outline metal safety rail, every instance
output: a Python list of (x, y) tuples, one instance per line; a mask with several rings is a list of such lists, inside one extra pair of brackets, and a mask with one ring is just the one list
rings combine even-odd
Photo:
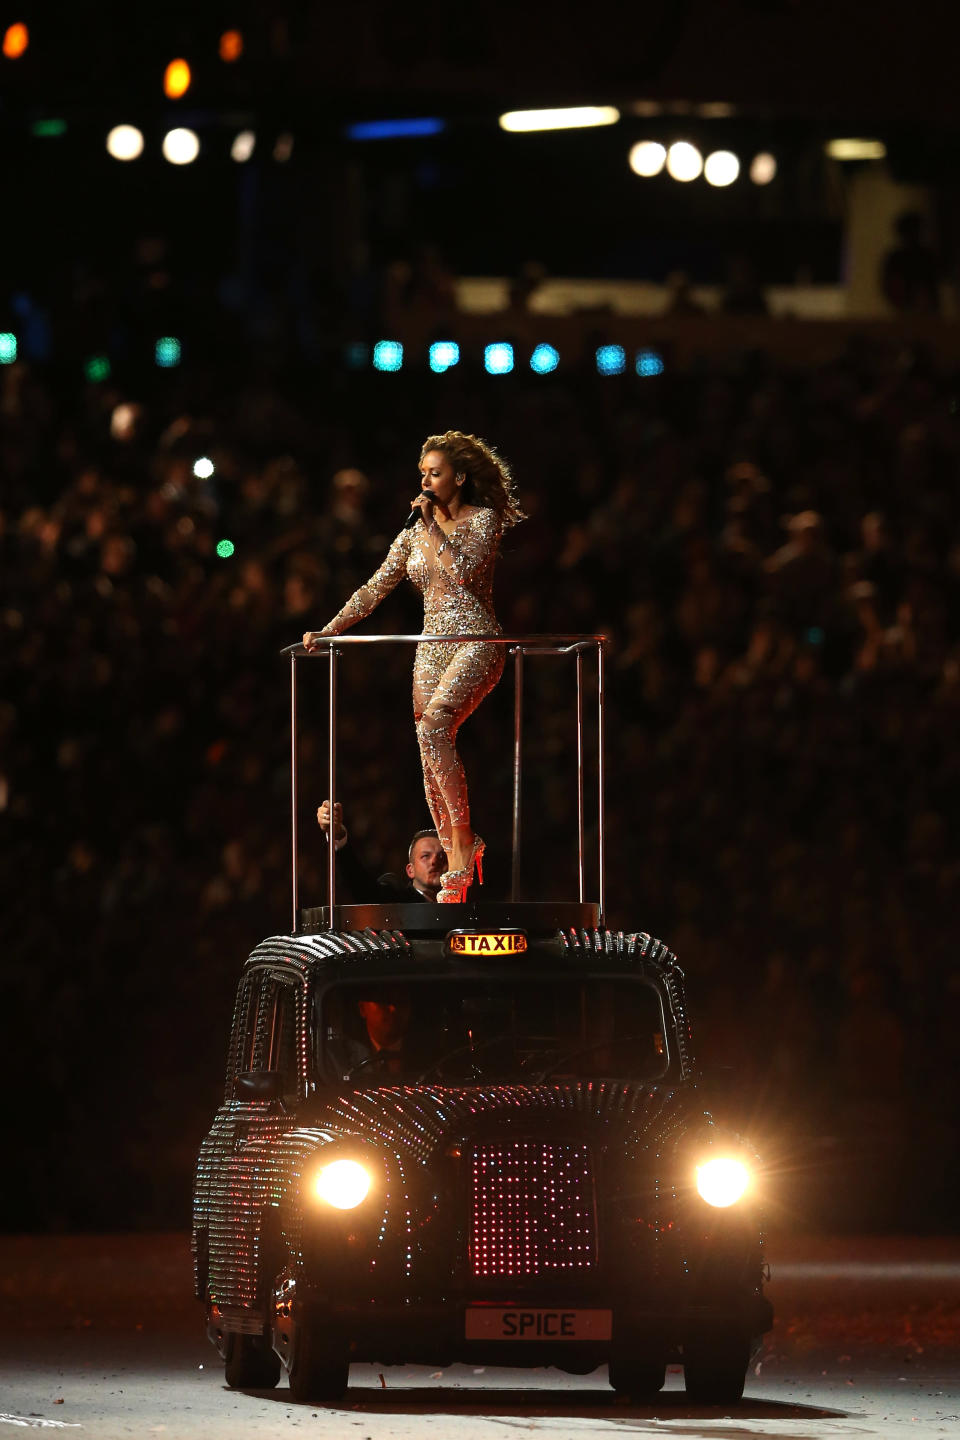
[(329, 731), (328, 790), (331, 812), (331, 842), (328, 847), (328, 914), (332, 928), (336, 895), (335, 848), (332, 838), (336, 788), (337, 733), (337, 670), (343, 649), (355, 646), (397, 644), (417, 645), (479, 642), (506, 647), (514, 662), (514, 736), (511, 901), (519, 900), (522, 838), (522, 752), (524, 663), (527, 656), (575, 656), (576, 668), (578, 848), (579, 901), (585, 902), (585, 845), (586, 827), (584, 785), (584, 656), (595, 650), (597, 667), (597, 785), (599, 922), (602, 927), (605, 909), (604, 792), (604, 637), (599, 635), (477, 635), (471, 634), (365, 635), (337, 635), (318, 639), (316, 650), (306, 651), (301, 643), (290, 646), (280, 652), (290, 658), (291, 712), (291, 819), (293, 932), (297, 930), (299, 916), (297, 666), (302, 661), (326, 660), (329, 665), (328, 704)]

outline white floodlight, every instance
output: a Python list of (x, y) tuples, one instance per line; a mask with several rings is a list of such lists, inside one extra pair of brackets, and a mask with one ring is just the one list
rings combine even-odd
[(756, 185), (766, 185), (774, 179), (777, 173), (777, 160), (770, 152), (760, 152), (752, 158), (749, 172), (750, 180)]
[(880, 160), (886, 157), (886, 146), (881, 140), (869, 138), (839, 138), (828, 141), (825, 147), (826, 154), (831, 158), (842, 161), (871, 160)]
[(106, 139), (106, 147), (110, 155), (117, 160), (126, 161), (134, 160), (142, 154), (144, 147), (144, 138), (142, 132), (135, 126), (124, 124), (112, 127)]
[(666, 164), (667, 169), (672, 178), (684, 183), (697, 179), (703, 170), (703, 159), (697, 147), (688, 142), (682, 141), (671, 145), (667, 151)]
[(585, 106), (508, 112), (499, 117), (499, 125), (505, 131), (518, 133), (536, 131), (594, 127), (617, 123), (620, 118), (620, 111), (611, 106)]
[(236, 135), (232, 143), (230, 153), (233, 160), (238, 163), (244, 163), (252, 157), (256, 143), (256, 136), (253, 130), (242, 130)]
[(645, 178), (653, 177), (661, 172), (666, 161), (667, 154), (666, 149), (662, 144), (652, 141), (641, 141), (634, 145), (629, 152), (628, 161), (631, 170), (636, 174)]
[(738, 158), (733, 152), (721, 150), (711, 153), (706, 159), (704, 166), (704, 175), (707, 182), (714, 187), (725, 187), (735, 182), (740, 172), (740, 163)]
[(180, 127), (167, 132), (162, 143), (162, 151), (166, 160), (172, 164), (181, 165), (192, 163), (196, 158), (199, 152), (200, 146), (198, 137), (193, 130)]

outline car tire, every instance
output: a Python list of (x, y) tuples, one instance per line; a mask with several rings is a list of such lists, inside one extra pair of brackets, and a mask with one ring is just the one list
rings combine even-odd
[(347, 1391), (349, 1375), (349, 1359), (343, 1348), (327, 1330), (308, 1318), (295, 1324), (288, 1370), (290, 1391), (295, 1401), (310, 1403), (332, 1403), (341, 1399)]
[(742, 1398), (749, 1359), (749, 1345), (745, 1337), (713, 1336), (699, 1338), (684, 1345), (684, 1371), (686, 1392), (691, 1401), (706, 1404), (734, 1404)]
[(644, 1364), (629, 1358), (620, 1359), (612, 1358), (609, 1365), (609, 1383), (617, 1394), (637, 1403), (645, 1403), (654, 1399), (662, 1389), (665, 1379), (665, 1367), (664, 1363), (654, 1364)]
[(240, 1389), (272, 1389), (278, 1384), (281, 1371), (281, 1361), (270, 1347), (269, 1342), (261, 1336), (231, 1333), (226, 1338), (225, 1379), (228, 1387)]

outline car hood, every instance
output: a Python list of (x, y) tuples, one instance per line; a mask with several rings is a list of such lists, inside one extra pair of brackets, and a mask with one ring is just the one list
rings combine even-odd
[[(604, 1081), (532, 1086), (496, 1085), (464, 1088), (420, 1087), (381, 1088), (342, 1094), (325, 1104), (320, 1122), (324, 1130), (362, 1138), (423, 1163), (437, 1151), (461, 1140), (514, 1133), (579, 1136), (595, 1143), (610, 1139), (640, 1148), (658, 1142), (682, 1125), (685, 1118), (698, 1112), (688, 1087), (642, 1085)], [(700, 1120), (710, 1123), (700, 1110)]]

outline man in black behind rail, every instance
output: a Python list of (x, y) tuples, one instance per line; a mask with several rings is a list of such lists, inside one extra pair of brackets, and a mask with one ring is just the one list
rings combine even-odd
[[(436, 830), (420, 830), (415, 833), (408, 849), (408, 860), (405, 870), (406, 880), (390, 871), (375, 880), (349, 845), (348, 832), (343, 822), (341, 804), (336, 805), (335, 840), (338, 874), (352, 903), (435, 903), (448, 862)], [(329, 840), (330, 822), (329, 800), (325, 800), (317, 810), (318, 825)]]

